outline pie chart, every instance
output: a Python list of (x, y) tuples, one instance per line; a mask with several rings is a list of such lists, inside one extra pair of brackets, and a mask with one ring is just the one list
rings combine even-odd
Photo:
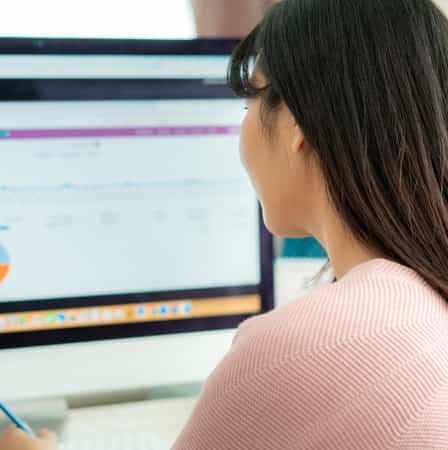
[(5, 248), (0, 245), (0, 284), (5, 280), (9, 272), (10, 265), (10, 261), (8, 253), (7, 253)]

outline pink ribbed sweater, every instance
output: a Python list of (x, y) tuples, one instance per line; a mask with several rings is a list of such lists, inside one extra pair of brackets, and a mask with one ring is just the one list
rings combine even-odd
[(298, 302), (244, 322), (240, 327), (229, 352), (209, 378), (190, 420), (174, 446), (175, 450), (267, 449), (340, 450), (407, 450), (448, 449), (448, 303), (433, 290), (412, 270), (391, 261), (375, 259), (355, 267), (336, 283), (320, 288)]

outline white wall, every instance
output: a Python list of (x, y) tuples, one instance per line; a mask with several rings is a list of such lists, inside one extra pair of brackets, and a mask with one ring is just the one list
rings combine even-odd
[[(3, 19), (0, 28), (0, 36), (81, 37), (160, 38), (189, 38), (194, 37), (195, 33), (192, 13), (189, 0), (61, 0), (4, 0), (2, 4), (1, 14)], [(434, 0), (444, 10), (448, 15), (448, 0)]]
[(192, 13), (189, 0), (42, 0), (37, 1), (23, 0), (7, 0), (2, 3), (1, 14), (3, 19), (0, 28), (0, 36), (15, 36), (64, 37), (109, 37), (132, 38), (189, 38), (195, 35)]
[(432, 0), (447, 14), (448, 14), (448, 0)]

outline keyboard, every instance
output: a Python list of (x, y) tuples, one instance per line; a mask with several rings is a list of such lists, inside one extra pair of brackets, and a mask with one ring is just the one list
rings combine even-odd
[(142, 432), (135, 433), (127, 432), (111, 432), (113, 433), (89, 434), (86, 436), (68, 440), (60, 445), (60, 450), (169, 450), (169, 445), (161, 440), (158, 436), (152, 433)]

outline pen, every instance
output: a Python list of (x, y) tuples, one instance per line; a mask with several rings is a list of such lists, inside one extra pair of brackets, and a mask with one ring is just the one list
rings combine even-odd
[(4, 412), (7, 417), (19, 428), (26, 432), (26, 433), (32, 437), (36, 437), (34, 433), (28, 425), (27, 425), (9, 410), (4, 404), (0, 402), (0, 410)]

